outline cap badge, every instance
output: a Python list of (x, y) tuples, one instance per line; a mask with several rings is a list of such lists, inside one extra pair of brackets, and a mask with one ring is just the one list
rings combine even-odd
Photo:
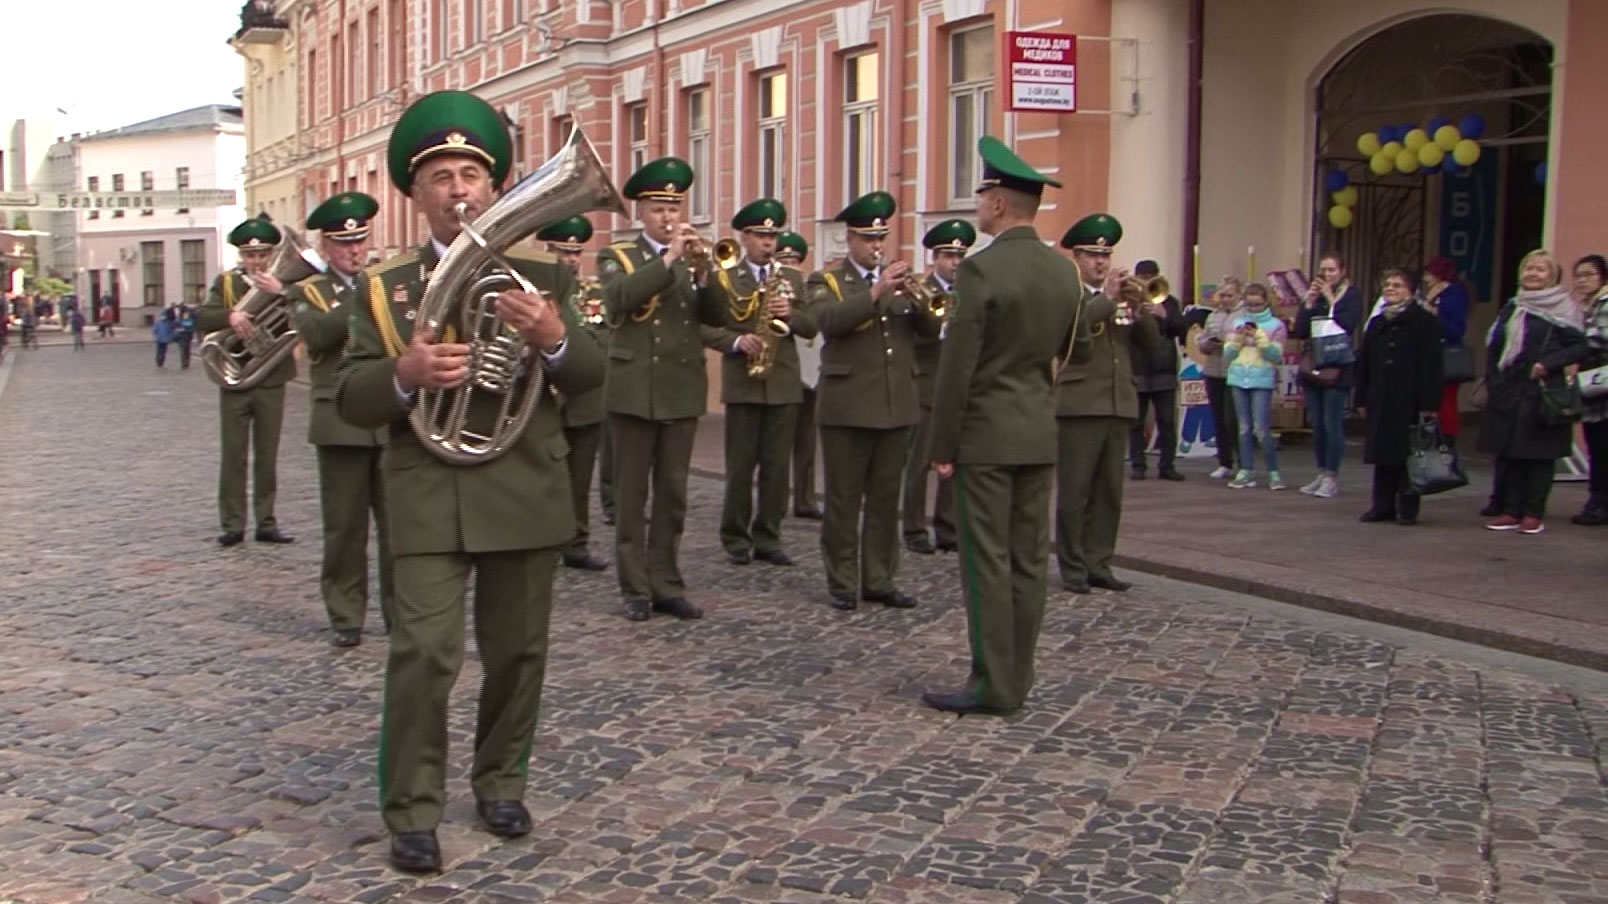
[(454, 146), (459, 146), (467, 144), (467, 138), (463, 133), (455, 131), (450, 133), (446, 136), (446, 144)]
[(1107, 240), (1105, 236), (1101, 236), (1096, 239), (1096, 245), (1103, 247), (1107, 244)]
[(347, 218), (344, 223), (344, 230), (354, 230), (358, 228), (358, 221), (354, 218)]
[(766, 217), (763, 222), (764, 227), (774, 227), (774, 222), (773, 218)]
[(874, 227), (880, 227), (883, 225), (883, 221), (881, 217), (873, 218), (872, 225)]
[(255, 247), (263, 244), (262, 240), (254, 236), (249, 238), (245, 244), (248, 247)]

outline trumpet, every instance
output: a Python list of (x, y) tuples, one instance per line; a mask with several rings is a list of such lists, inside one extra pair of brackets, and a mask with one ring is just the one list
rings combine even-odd
[(1150, 303), (1150, 286), (1142, 279), (1129, 275), (1122, 278), (1118, 291), (1118, 296), (1115, 300), (1116, 308), (1113, 318), (1113, 323), (1120, 326), (1131, 325), (1139, 312)]
[(949, 311), (947, 294), (935, 290), (927, 284), (925, 276), (911, 272), (901, 280), (899, 291), (906, 296), (919, 308), (940, 319), (946, 318)]
[(716, 265), (723, 270), (728, 270), (736, 266), (742, 256), (741, 246), (732, 238), (725, 238), (713, 243), (700, 235), (688, 239), (683, 254), (691, 268), (696, 272), (707, 273)]

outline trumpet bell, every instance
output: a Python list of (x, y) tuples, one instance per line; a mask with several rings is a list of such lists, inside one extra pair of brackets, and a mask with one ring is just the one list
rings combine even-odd
[(725, 270), (731, 269), (739, 263), (743, 255), (742, 247), (735, 239), (725, 238), (715, 243), (712, 254), (716, 265)]

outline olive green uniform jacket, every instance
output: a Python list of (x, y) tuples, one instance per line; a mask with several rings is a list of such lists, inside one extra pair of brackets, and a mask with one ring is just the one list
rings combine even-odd
[(716, 294), (694, 286), (686, 262), (679, 259), (668, 267), (643, 236), (634, 241), (613, 244), (599, 253), (599, 274), (604, 287), (604, 310), (611, 328), (607, 352), (609, 373), (604, 400), (605, 411), (657, 422), (701, 417), (706, 411), (708, 383), (700, 325), (725, 326), (723, 302)]
[[(507, 453), (491, 461), (468, 467), (447, 464), (423, 446), (409, 424), (409, 410), (395, 388), (396, 358), (412, 339), (413, 315), (423, 297), (427, 276), (438, 262), (432, 245), (427, 245), (360, 273), (350, 322), (350, 344), (336, 395), (340, 416), (362, 428), (390, 427), (383, 464), (395, 556), (458, 552), (475, 553), (559, 547), (571, 539), (576, 529), (570, 498), (567, 455), (557, 396), (543, 392), (524, 431)], [(565, 396), (578, 395), (603, 384), (605, 360), (596, 340), (580, 326), (571, 306), (559, 305), (568, 337), (561, 366), (547, 372), (550, 387)], [(574, 278), (549, 255), (512, 251), (507, 254), (525, 276), (560, 299), (574, 292)], [(471, 409), (472, 418), (495, 403), (485, 392), (479, 392)], [(539, 353), (527, 347), (529, 365), (541, 366)]]
[[(1086, 319), (1089, 346), (1086, 354), (1074, 353), (1058, 374), (1055, 400), (1057, 417), (1077, 417), (1100, 416), (1133, 419), (1138, 417), (1138, 396), (1131, 363), (1133, 354), (1156, 355), (1164, 354), (1167, 341), (1155, 317), (1134, 310), (1131, 324), (1119, 325), (1114, 322), (1115, 303), (1102, 293), (1089, 293), (1085, 286), (1082, 318)], [(1080, 324), (1081, 335), (1086, 324)]]
[[(203, 335), (229, 328), (228, 315), (252, 287), (240, 270), (231, 270), (220, 274), (214, 281), (203, 304), (196, 310), (196, 329)], [(275, 366), (257, 385), (264, 388), (282, 386), (296, 376), (296, 367), (293, 355), (287, 355), (281, 363)]]
[(337, 377), (347, 343), (348, 325), (356, 292), (355, 281), (351, 286), (327, 274), (319, 274), (287, 288), (287, 298), (293, 303), (296, 330), (308, 356), (311, 406), (307, 441), (314, 445), (328, 445), (372, 447), (384, 444), (384, 430), (358, 428), (343, 420), (335, 407)]
[(905, 296), (889, 293), (878, 306), (871, 298), (871, 285), (865, 281), (854, 263), (846, 258), (838, 267), (813, 273), (807, 281), (808, 313), (826, 340), (822, 350), (816, 420), (821, 427), (851, 427), (885, 429), (914, 426), (920, 419), (921, 409), (916, 381), (915, 339), (937, 337), (940, 329), (939, 319), (914, 307)]
[[(803, 389), (800, 361), (795, 342), (785, 336), (780, 340), (771, 372), (763, 381), (747, 375), (749, 360), (746, 355), (732, 353), (732, 346), (741, 335), (754, 332), (769, 319), (758, 307), (741, 320), (737, 318), (759, 288), (751, 268), (746, 260), (711, 277), (709, 291), (726, 310), (728, 325), (703, 329), (705, 345), (721, 354), (721, 401), (726, 404), (782, 405), (803, 403)], [(787, 321), (792, 334), (808, 340), (818, 335), (817, 326), (804, 309), (806, 296), (803, 275), (793, 268), (781, 267), (781, 273), (793, 290), (792, 311)]]

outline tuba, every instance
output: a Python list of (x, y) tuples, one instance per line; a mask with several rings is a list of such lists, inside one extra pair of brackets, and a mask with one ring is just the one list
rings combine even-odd
[[(293, 327), (293, 313), (287, 298), (282, 294), (266, 293), (252, 286), (232, 308), (251, 317), (255, 330), (250, 339), (242, 339), (229, 327), (208, 334), (201, 342), (198, 353), (209, 377), (223, 389), (241, 391), (253, 388), (293, 351), (299, 339)], [(266, 270), (287, 287), (324, 271), (327, 266), (315, 250), (307, 246), (299, 234), (287, 227), (281, 229), (282, 237)]]
[(523, 433), (545, 388), (544, 374), (522, 337), (497, 316), (494, 305), (501, 292), (517, 289), (540, 294), (501, 254), (549, 223), (592, 210), (625, 214), (625, 206), (590, 142), (577, 126), (557, 154), (516, 184), (470, 224), (458, 210), (462, 229), (430, 276), (414, 322), (432, 326), (469, 347), (469, 375), (463, 384), (448, 390), (421, 389), (409, 422), (425, 448), (450, 465), (472, 465), (491, 461), (508, 451)]
[(754, 379), (765, 379), (773, 369), (781, 342), (792, 334), (790, 327), (784, 320), (763, 315), (769, 299), (785, 296), (790, 302), (794, 300), (792, 286), (778, 269), (757, 291), (758, 295), (756, 310), (762, 317), (761, 323), (756, 326), (756, 333), (763, 342), (763, 350), (748, 363), (746, 371), (747, 376)]

